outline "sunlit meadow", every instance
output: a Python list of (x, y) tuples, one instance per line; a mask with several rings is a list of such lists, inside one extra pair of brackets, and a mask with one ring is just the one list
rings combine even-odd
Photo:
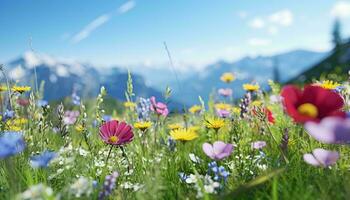
[(349, 149), (346, 144), (350, 141), (350, 120), (346, 118), (350, 88), (348, 82), (317, 81), (312, 84), (301, 86), (288, 85), (283, 87), (269, 80), (269, 91), (262, 91), (258, 83), (242, 85), (246, 93), (240, 101), (234, 101), (229, 87), (235, 80), (235, 74), (225, 73), (216, 79), (225, 83), (229, 88), (222, 88), (211, 95), (212, 99), (205, 103), (200, 96), (197, 104), (178, 113), (171, 112), (167, 107), (173, 95), (170, 87), (164, 92), (165, 102), (160, 102), (154, 97), (140, 97), (133, 92), (132, 74), (127, 80), (126, 102), (104, 101), (109, 93), (103, 86), (95, 99), (82, 99), (74, 93), (62, 102), (48, 102), (41, 98), (45, 91), (39, 88), (24, 86), (19, 83), (14, 85), (4, 83), (1, 87), (2, 117), (0, 125), (2, 133), (0, 139), (0, 189), (1, 199), (331, 199), (346, 199), (349, 194)]
[(350, 0), (263, 1), (225, 0), (178, 0), (174, 1), (154, 0), (99, 0), (51, 1), (29, 0), (0, 0), (0, 200), (73, 200), (77, 199), (120, 200), (165, 200), (220, 199), (325, 200), (350, 199)]

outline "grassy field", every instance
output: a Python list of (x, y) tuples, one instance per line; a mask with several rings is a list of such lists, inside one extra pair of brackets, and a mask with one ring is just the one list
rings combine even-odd
[[(349, 149), (347, 145), (321, 143), (308, 134), (304, 127), (304, 123), (296, 123), (285, 110), (280, 98), (281, 87), (270, 81), (271, 93), (264, 93), (255, 85), (245, 85), (248, 94), (240, 101), (235, 104), (230, 94), (217, 95), (216, 101), (203, 102), (199, 98), (198, 105), (182, 113), (167, 113), (166, 103), (139, 98), (133, 93), (130, 79), (126, 95), (129, 100), (123, 104), (110, 99), (106, 101), (109, 92), (102, 88), (99, 96), (94, 100), (68, 98), (63, 104), (48, 103), (40, 99), (44, 91), (38, 92), (33, 88), (15, 87), (2, 87), (2, 112), (0, 148), (0, 199), (197, 199), (347, 199), (350, 195)], [(316, 147), (339, 152), (340, 158), (335, 162), (312, 166), (304, 161), (303, 155), (312, 152)], [(204, 151), (204, 143), (212, 144), (217, 141), (222, 141), (227, 145), (223, 153), (218, 149)], [(341, 110), (347, 111), (349, 85), (344, 82), (341, 94), (345, 102)], [(127, 123), (124, 128), (113, 127), (113, 120)], [(230, 86), (230, 74), (220, 78)], [(19, 100), (29, 96), (29, 102), (19, 104)], [(165, 92), (166, 99), (171, 100), (171, 90)], [(132, 134), (134, 139), (122, 139)], [(121, 133), (112, 137), (109, 132)], [(108, 137), (105, 141), (102, 137), (105, 133)], [(129, 124), (131, 129), (126, 129)]]

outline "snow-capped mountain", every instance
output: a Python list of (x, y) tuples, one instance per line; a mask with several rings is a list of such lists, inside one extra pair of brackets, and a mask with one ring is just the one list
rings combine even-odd
[[(21, 84), (27, 84), (34, 85), (35, 75), (35, 69), (37, 75), (38, 83), (45, 82), (44, 86), (45, 88), (44, 98), (47, 100), (56, 100), (71, 95), (74, 89), (84, 97), (92, 97), (97, 95), (101, 86), (105, 86), (109, 95), (120, 100), (125, 100), (125, 94), (128, 76), (127, 72), (116, 67), (112, 67), (104, 70), (98, 70), (98, 67), (87, 64), (69, 60), (53, 58), (53, 57), (43, 54), (30, 52), (25, 52), (22, 56), (12, 61), (5, 65), (5, 69), (8, 74), (10, 79)], [(162, 93), (150, 87), (146, 87), (145, 80), (139, 75), (132, 75), (133, 80), (134, 92), (139, 96), (147, 97), (154, 96), (161, 99), (162, 97)], [(173, 102), (172, 107), (181, 107), (179, 103)]]

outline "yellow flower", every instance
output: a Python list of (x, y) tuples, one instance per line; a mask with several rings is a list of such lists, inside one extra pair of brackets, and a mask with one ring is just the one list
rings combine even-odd
[(13, 86), (12, 89), (12, 91), (20, 93), (26, 92), (31, 90), (31, 87), (27, 86)]
[(80, 124), (75, 126), (75, 130), (78, 132), (82, 132), (84, 129), (84, 127)]
[(250, 92), (258, 91), (260, 88), (261, 87), (257, 84), (243, 84), (243, 89)]
[(181, 129), (172, 130), (170, 133), (171, 137), (175, 140), (189, 141), (194, 139), (198, 137), (198, 135), (195, 131), (188, 129), (181, 128)]
[(262, 101), (260, 101), (256, 100), (252, 102), (253, 107), (254, 106), (257, 106), (258, 107), (262, 105)]
[(13, 131), (20, 131), (22, 130), (22, 126), (26, 124), (29, 121), (25, 118), (15, 118), (17, 119), (8, 120), (6, 123), (6, 130)]
[(336, 89), (337, 87), (341, 85), (340, 83), (339, 85), (339, 83), (328, 80), (323, 81), (320, 85), (321, 87), (325, 89), (332, 90)]
[(192, 114), (200, 112), (202, 108), (200, 105), (193, 105), (190, 109), (189, 107), (189, 112), (194, 113)]
[(224, 125), (225, 127), (225, 121), (223, 119), (219, 118), (211, 118), (205, 121), (207, 122), (205, 123), (207, 128), (213, 129), (217, 130), (223, 127)]
[(125, 103), (124, 101), (124, 107), (132, 109), (136, 107), (136, 103), (130, 101), (126, 101)]
[(7, 86), (3, 85), (1, 85), (0, 88), (0, 92), (7, 91), (8, 90)]
[(235, 75), (234, 77), (233, 73), (227, 72), (225, 74), (224, 72), (220, 78), (221, 80), (222, 81), (226, 83), (229, 83), (235, 80)]
[(168, 128), (172, 130), (183, 128), (183, 126), (181, 124), (177, 123), (172, 123), (174, 124), (170, 124), (169, 123)]
[(138, 129), (142, 131), (144, 131), (151, 127), (152, 126), (152, 122), (146, 121), (144, 122), (138, 122), (134, 123), (134, 128)]
[(217, 103), (216, 105), (215, 103), (215, 108), (218, 110), (229, 110), (233, 107), (229, 104), (223, 103)]
[(240, 114), (241, 110), (239, 107), (233, 107), (232, 110), (233, 113)]
[(191, 126), (189, 127), (188, 128), (188, 129), (196, 132), (201, 128), (198, 126)]

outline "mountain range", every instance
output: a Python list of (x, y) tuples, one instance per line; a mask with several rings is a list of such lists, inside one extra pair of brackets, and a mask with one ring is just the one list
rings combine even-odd
[[(165, 90), (166, 86), (170, 86), (173, 90), (172, 101), (170, 105), (173, 108), (183, 108), (184, 105), (198, 104), (198, 95), (207, 100), (211, 92), (222, 87), (229, 87), (233, 89), (235, 98), (240, 97), (243, 93), (242, 84), (256, 81), (263, 87), (267, 87), (267, 79), (274, 79), (274, 72), (278, 71), (281, 82), (288, 80), (302, 72), (308, 69), (328, 55), (328, 53), (302, 50), (296, 50), (271, 56), (245, 57), (235, 62), (219, 61), (204, 67), (199, 70), (189, 67), (187, 71), (180, 71), (166, 66), (159, 68), (155, 68), (143, 66), (131, 67), (134, 93), (144, 97), (154, 96), (163, 101), (162, 92)], [(97, 95), (100, 87), (104, 86), (112, 97), (124, 101), (125, 97), (124, 93), (126, 89), (128, 74), (124, 67), (117, 66), (105, 68), (100, 68), (91, 64), (63, 59), (58, 59), (41, 53), (25, 52), (23, 55), (7, 63), (5, 68), (11, 80), (20, 82), (18, 84), (32, 84), (35, 76), (35, 69), (37, 76), (38, 82), (45, 81), (45, 89), (44, 98), (47, 100), (54, 100), (63, 98), (72, 94), (73, 90), (77, 91), (81, 96), (93, 97)], [(223, 72), (230, 72), (234, 73), (237, 79), (231, 84), (227, 86), (219, 80)]]
[[(325, 52), (318, 52), (303, 50), (296, 50), (270, 56), (245, 57), (234, 62), (220, 61), (206, 66), (200, 70), (191, 70), (192, 68), (188, 67), (189, 71), (178, 71), (178, 80), (176, 80), (174, 69), (172, 69), (168, 66), (158, 69), (154, 69), (151, 73), (135, 70), (135, 72), (145, 77), (146, 80), (155, 80), (156, 84), (150, 86), (160, 89), (166, 85), (171, 86), (174, 90), (174, 98), (188, 105), (197, 104), (199, 103), (198, 96), (200, 96), (206, 100), (209, 98), (209, 94), (219, 88), (226, 87), (233, 89), (235, 98), (241, 97), (244, 93), (241, 85), (245, 83), (258, 82), (262, 88), (267, 88), (267, 80), (274, 79), (274, 71), (277, 71), (279, 75), (279, 82), (285, 82), (295, 76), (308, 69), (317, 63), (329, 54)], [(232, 72), (236, 77), (236, 81), (229, 85), (225, 84), (220, 81), (220, 76), (225, 72)], [(159, 81), (159, 76), (163, 79), (160, 85)], [(182, 76), (182, 74), (186, 74), (186, 76)]]

